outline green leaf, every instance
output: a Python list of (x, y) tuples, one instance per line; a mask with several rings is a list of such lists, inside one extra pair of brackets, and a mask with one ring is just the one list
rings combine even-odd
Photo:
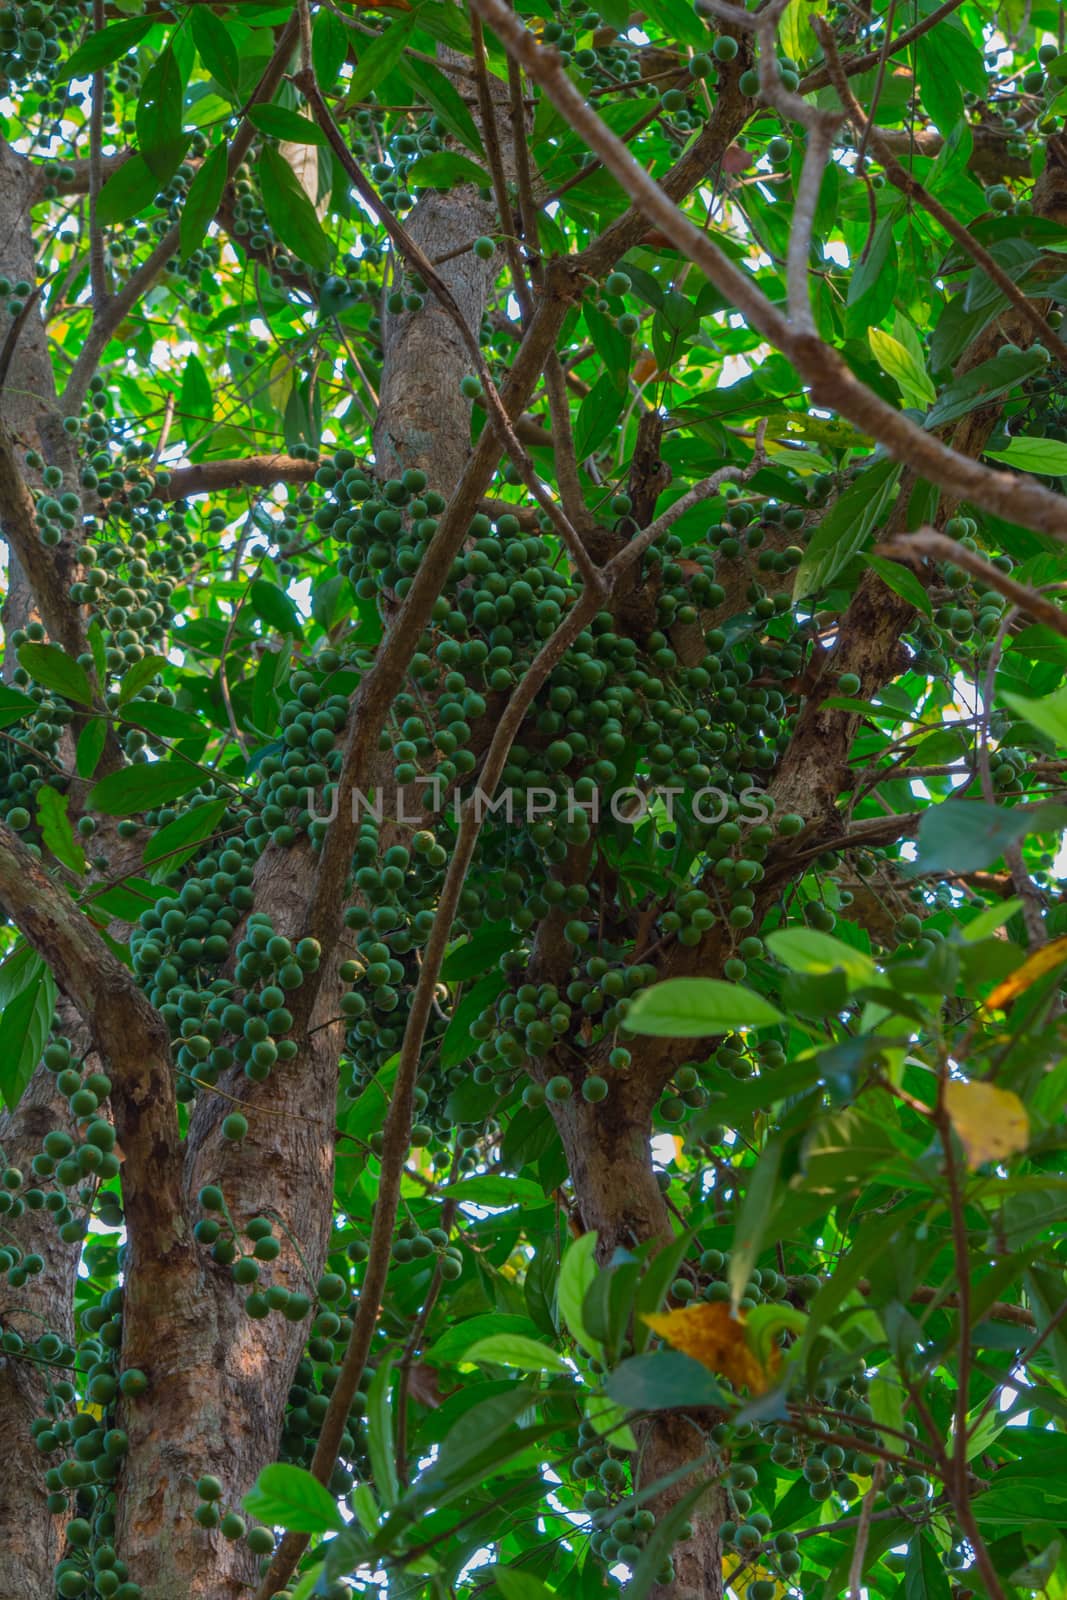
[(879, 222), (866, 255), (854, 269), (848, 286), (846, 324), (850, 336), (860, 335), (868, 328), (879, 323), (892, 306), (898, 278), (898, 260), (891, 216), (886, 216)]
[(942, 872), (966, 872), (986, 867), (1001, 855), (1005, 846), (1031, 832), (1058, 831), (1067, 826), (1067, 807), (1053, 804), (1041, 806), (1032, 811), (993, 805), (977, 800), (947, 800), (924, 811), (919, 825), (917, 857), (912, 868), (915, 873)]
[(899, 463), (882, 459), (863, 470), (822, 520), (808, 544), (797, 570), (793, 597), (798, 600), (825, 589), (857, 551), (863, 548), (872, 530), (889, 503), (901, 470)]
[(868, 554), (865, 558), (866, 564), (873, 569), (889, 588), (928, 617), (932, 617), (933, 609), (929, 596), (923, 584), (911, 569), (901, 563)]
[[(51, 1025), (56, 999), (56, 985), (51, 973), (40, 958), (31, 953), (27, 960), (19, 950), (20, 971), (26, 976), (0, 1015), (0, 1095), (10, 1112), (14, 1112), (36, 1068)], [(0, 970), (0, 975), (16, 959), (13, 955)]]
[(709, 1370), (682, 1351), (663, 1349), (634, 1356), (622, 1362), (607, 1378), (605, 1387), (609, 1395), (626, 1410), (635, 1412), (703, 1406), (722, 1407), (724, 1398), (722, 1390)]
[(93, 787), (89, 795), (89, 806), (107, 815), (130, 816), (159, 806), (193, 791), (204, 781), (204, 775), (195, 765), (179, 760), (170, 760), (134, 765), (110, 774)]
[(555, 1372), (568, 1374), (572, 1371), (565, 1359), (548, 1346), (534, 1339), (518, 1335), (501, 1333), (478, 1340), (465, 1352), (464, 1360), (499, 1365), (529, 1372)]
[(227, 154), (225, 144), (219, 143), (209, 151), (186, 194), (179, 223), (181, 256), (185, 260), (200, 246), (210, 222), (215, 215), (222, 199), (227, 175)]
[(470, 1026), (507, 984), (507, 977), (498, 970), (489, 974), (465, 993), (453, 1012), (441, 1041), (441, 1064), (443, 1068), (459, 1065), (475, 1052), (478, 1043), (470, 1033)]
[(256, 579), (251, 584), (248, 591), (249, 604), (256, 614), (278, 632), (288, 635), (301, 635), (302, 625), (295, 604), (289, 595), (277, 585), (265, 579)]
[(192, 425), (191, 431), (195, 434), (198, 430), (194, 424), (210, 423), (214, 413), (213, 390), (205, 368), (197, 355), (192, 352), (185, 363), (178, 403), (178, 416)]
[(97, 201), (97, 217), (102, 224), (114, 224), (127, 220), (150, 206), (160, 188), (160, 183), (139, 153), (133, 153), (103, 184)]
[(340, 1532), (346, 1526), (333, 1496), (306, 1469), (289, 1464), (275, 1463), (262, 1469), (255, 1485), (245, 1496), (243, 1502), (244, 1509), (264, 1522), (282, 1527), (289, 1531), (311, 1533)]
[(583, 1306), (586, 1294), (598, 1271), (595, 1257), (597, 1233), (590, 1231), (571, 1243), (563, 1257), (560, 1270), (557, 1295), (560, 1314), (572, 1336), (589, 1354), (600, 1356), (601, 1344), (588, 1333), (583, 1320)]
[(639, 992), (627, 1013), (625, 1025), (630, 1032), (666, 1037), (697, 1038), (727, 1033), (739, 1028), (764, 1026), (785, 1020), (781, 1012), (764, 997), (738, 984), (711, 978), (676, 978), (661, 982)]
[(984, 452), (988, 458), (1019, 470), (1044, 476), (1057, 477), (1067, 475), (1067, 442), (1051, 439), (1022, 436), (1013, 439), (1005, 449)]
[(75, 765), (79, 777), (87, 780), (93, 776), (105, 747), (107, 736), (107, 723), (101, 718), (93, 718), (86, 722), (79, 736), (76, 748)]
[(367, 92), (388, 76), (402, 56), (415, 23), (415, 15), (408, 15), (390, 22), (370, 45), (362, 51), (348, 88), (347, 105), (354, 105), (365, 97)]
[(316, 14), (312, 36), (312, 64), (318, 86), (324, 95), (330, 92), (348, 53), (349, 31), (340, 17), (324, 7)]
[(0, 685), (0, 728), (9, 726), (38, 711), (38, 704), (33, 698), (4, 685)]
[(752, 1268), (762, 1248), (768, 1222), (774, 1205), (783, 1152), (783, 1141), (777, 1136), (768, 1141), (755, 1166), (750, 1172), (734, 1235), (733, 1247), (730, 1253), (728, 1271), (732, 1309), (736, 1311), (750, 1277)]
[(383, 1505), (390, 1510), (399, 1500), (399, 1484), (396, 1469), (391, 1400), (391, 1390), (393, 1378), (393, 1364), (391, 1358), (380, 1362), (367, 1392), (367, 1423), (365, 1432), (375, 1488)]
[(581, 402), (574, 426), (574, 442), (576, 459), (581, 463), (589, 456), (595, 453), (616, 428), (625, 402), (625, 396), (613, 375), (605, 372), (601, 374)]
[(470, 111), (459, 91), (448, 77), (436, 67), (427, 62), (401, 59), (398, 64), (401, 75), (415, 92), (419, 99), (428, 103), (450, 134), (478, 155), (482, 156), (484, 147)]
[(173, 49), (168, 45), (156, 59), (143, 78), (137, 104), (135, 120), (139, 153), (159, 183), (168, 182), (184, 156), (187, 142), (182, 130), (183, 81)]
[(904, 1566), (904, 1600), (949, 1600), (951, 1585), (938, 1551), (928, 1534), (920, 1531), (914, 1533), (909, 1543)]
[(479, 1341), (498, 1337), (519, 1338), (535, 1343), (536, 1326), (529, 1318), (494, 1312), (469, 1318), (446, 1329), (421, 1357), (430, 1364), (445, 1367), (453, 1366), (467, 1359), (468, 1350)]
[(129, 667), (121, 679), (118, 702), (119, 706), (126, 705), (148, 684), (157, 676), (166, 664), (162, 657), (147, 652), (143, 658)]
[(67, 814), (69, 797), (46, 785), (37, 792), (37, 819), (42, 831), (42, 838), (47, 847), (57, 859), (80, 876), (86, 872), (86, 860), (84, 852), (75, 835)]
[(151, 15), (117, 21), (91, 35), (60, 65), (53, 70), (54, 81), (59, 82), (86, 77), (126, 55), (150, 30), (155, 20)]
[(202, 738), (204, 732), (203, 725), (191, 713), (153, 701), (138, 700), (121, 709), (121, 717), (123, 721), (142, 728), (160, 738), (174, 740)]
[(34, 980), (43, 962), (31, 945), (21, 939), (0, 964), (0, 1009), (4, 1008)]
[(531, 1574), (498, 1565), (494, 1565), (484, 1570), (492, 1573), (495, 1584), (504, 1600), (555, 1600), (557, 1593)]
[(481, 925), (477, 932), (449, 952), (442, 963), (441, 976), (447, 982), (463, 981), (483, 976), (488, 970), (498, 966), (500, 956), (512, 949), (520, 942), (520, 936), (507, 918)]
[(272, 227), (289, 250), (308, 265), (324, 269), (328, 267), (333, 257), (333, 245), (321, 227), (313, 207), (289, 164), (274, 146), (266, 145), (262, 150), (257, 168), (264, 209)]
[(325, 146), (328, 142), (324, 133), (312, 120), (293, 110), (271, 104), (259, 104), (250, 108), (247, 114), (249, 121), (262, 132), (281, 141)]
[(227, 27), (206, 5), (195, 5), (188, 12), (188, 21), (200, 60), (230, 100), (236, 103), (240, 98), (240, 64), (236, 45)]
[(191, 855), (195, 846), (213, 834), (228, 809), (229, 802), (223, 797), (202, 805), (190, 807), (174, 820), (155, 832), (144, 848), (142, 859), (146, 867), (166, 858), (169, 872), (175, 870), (188, 856), (175, 857), (173, 853), (188, 845)]
[(1057, 746), (1067, 746), (1067, 685), (1051, 694), (1036, 701), (1002, 690), (1001, 697), (1008, 706), (1032, 726), (1049, 736)]
[(868, 955), (832, 936), (814, 929), (797, 927), (778, 930), (767, 935), (766, 945), (775, 956), (793, 971), (805, 973), (828, 973), (840, 968), (854, 986), (869, 983), (877, 977), (875, 965)]
[(32, 642), (21, 646), (18, 652), (19, 663), (38, 684), (84, 706), (90, 706), (93, 698), (92, 686), (84, 669), (57, 646)]
[(602, 1390), (588, 1394), (585, 1405), (586, 1418), (600, 1437), (609, 1439), (611, 1443), (622, 1449), (635, 1451), (640, 1447), (626, 1420), (626, 1410)]
[(490, 180), (486, 170), (466, 156), (454, 151), (441, 151), (420, 157), (407, 169), (406, 180), (408, 187), (425, 187), (447, 189), (458, 184), (471, 184), (480, 188), (486, 186)]
[(868, 339), (873, 354), (882, 367), (897, 383), (907, 404), (911, 405), (928, 406), (937, 400), (937, 392), (923, 365), (905, 345), (881, 329), (873, 327), (868, 330)]
[(925, 417), (925, 426), (929, 429), (939, 427), (964, 415), (1017, 387), (1030, 377), (1045, 369), (1047, 361), (1035, 352), (1017, 350), (1003, 353), (981, 363), (943, 389), (939, 399)]

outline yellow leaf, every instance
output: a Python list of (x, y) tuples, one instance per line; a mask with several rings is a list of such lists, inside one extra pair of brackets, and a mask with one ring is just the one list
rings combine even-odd
[(944, 1102), (954, 1129), (964, 1149), (969, 1167), (973, 1170), (985, 1162), (998, 1161), (1027, 1147), (1029, 1136), (1029, 1119), (1025, 1108), (1016, 1094), (982, 1082), (965, 1083), (953, 1080), (945, 1085)]
[(986, 1009), (1004, 1009), (1040, 978), (1067, 961), (1067, 936), (1062, 936), (1043, 946), (1028, 957), (1012, 975), (993, 990), (985, 1000)]
[[(775, 1600), (779, 1600), (788, 1593), (785, 1583), (771, 1571), (758, 1564), (744, 1566), (730, 1574), (730, 1591), (745, 1600), (752, 1583), (758, 1580), (774, 1584)], [(731, 1552), (730, 1556), (724, 1560), (724, 1576), (737, 1566), (736, 1556)]]
[(732, 1316), (727, 1302), (700, 1302), (663, 1313), (645, 1316), (644, 1321), (673, 1347), (694, 1359), (714, 1373), (728, 1379), (737, 1388), (747, 1387), (753, 1395), (764, 1393), (776, 1374), (781, 1359), (778, 1347), (773, 1347), (764, 1363), (750, 1350), (745, 1337), (745, 1312)]

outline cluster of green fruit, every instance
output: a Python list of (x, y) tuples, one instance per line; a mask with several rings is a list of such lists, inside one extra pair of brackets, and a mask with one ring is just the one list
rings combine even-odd
[(0, 9), (0, 72), (3, 76), (5, 92), (13, 83), (48, 96), (52, 89), (52, 78), (63, 44), (68, 43), (91, 11), (82, 0), (9, 0)]
[(49, 1512), (60, 1517), (75, 1514), (66, 1524), (67, 1553), (55, 1568), (56, 1590), (61, 1597), (96, 1597), (100, 1600), (140, 1600), (142, 1591), (116, 1553), (114, 1485), (130, 1443), (126, 1431), (115, 1423), (114, 1411), (121, 1398), (128, 1402), (147, 1392), (147, 1378), (137, 1368), (118, 1369), (117, 1357), (122, 1335), (122, 1290), (114, 1287), (82, 1312), (77, 1352), (53, 1334), (48, 1351), (36, 1347), (50, 1367), (69, 1373), (69, 1377), (50, 1374), (43, 1414), (31, 1426), (38, 1450), (47, 1458), (62, 1453), (63, 1459), (45, 1468)]

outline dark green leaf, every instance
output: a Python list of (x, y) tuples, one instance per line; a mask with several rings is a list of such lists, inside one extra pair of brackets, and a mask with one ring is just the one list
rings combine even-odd
[(345, 1525), (333, 1496), (304, 1468), (282, 1463), (275, 1463), (262, 1469), (255, 1486), (244, 1496), (244, 1509), (266, 1523), (279, 1526), (291, 1531), (309, 1533), (340, 1532)]
[(869, 554), (865, 558), (868, 566), (872, 568), (891, 590), (907, 601), (928, 617), (932, 617), (932, 605), (924, 585), (910, 568), (900, 563)]
[(447, 189), (459, 184), (471, 184), (480, 188), (486, 186), (490, 181), (488, 173), (470, 158), (454, 151), (442, 151), (419, 157), (407, 170), (406, 182), (409, 186)]
[(136, 765), (109, 774), (90, 791), (89, 802), (94, 809), (113, 816), (130, 816), (156, 807), (193, 791), (204, 781), (204, 774), (192, 764), (177, 759)]
[(931, 1538), (926, 1533), (919, 1531), (914, 1534), (909, 1544), (904, 1569), (904, 1600), (949, 1600), (951, 1585), (939, 1553)]
[(321, 226), (312, 205), (289, 164), (274, 146), (263, 146), (257, 168), (264, 206), (269, 221), (283, 243), (300, 259), (314, 267), (328, 268), (333, 256), (333, 246)]
[(490, 968), (497, 968), (499, 957), (519, 943), (519, 936), (507, 919), (485, 924), (474, 934), (451, 950), (442, 963), (441, 976), (446, 982), (453, 982), (483, 977)]
[(188, 357), (183, 374), (178, 404), (178, 415), (189, 424), (191, 433), (195, 435), (199, 430), (195, 424), (209, 422), (213, 419), (214, 406), (212, 386), (204, 366), (194, 352)]
[(90, 681), (84, 669), (57, 646), (33, 642), (22, 645), (18, 652), (19, 663), (38, 684), (84, 706), (91, 706), (93, 694)]
[(37, 819), (42, 831), (43, 842), (57, 859), (80, 876), (86, 872), (86, 860), (84, 852), (75, 835), (67, 814), (69, 797), (46, 785), (37, 792)]
[(182, 131), (183, 82), (173, 49), (167, 46), (157, 58), (143, 78), (136, 110), (136, 127), (139, 153), (159, 183), (167, 183), (181, 161), (187, 144)]
[(38, 957), (32, 956), (22, 970), (29, 974), (5, 1006), (0, 1018), (0, 1095), (10, 1112), (14, 1112), (36, 1068), (51, 1024), (56, 998), (56, 985), (51, 973)]
[(436, 67), (427, 62), (401, 59), (398, 64), (401, 74), (420, 98), (428, 102), (449, 133), (479, 156), (483, 155), (483, 144), (470, 111), (459, 91), (448, 77)]
[(783, 1140), (777, 1136), (768, 1140), (754, 1168), (749, 1172), (743, 1201), (735, 1230), (733, 1247), (729, 1259), (728, 1277), (732, 1301), (735, 1308), (742, 1297), (753, 1266), (762, 1249), (768, 1221), (776, 1198), (776, 1188), (784, 1150)]
[(103, 183), (97, 203), (97, 215), (100, 223), (111, 224), (125, 221), (151, 205), (160, 187), (160, 183), (140, 154), (134, 153)]
[(622, 1362), (608, 1377), (605, 1386), (610, 1397), (627, 1410), (636, 1412), (703, 1406), (722, 1407), (723, 1392), (711, 1373), (697, 1361), (677, 1350), (664, 1349), (637, 1355)]
[(603, 373), (582, 401), (574, 426), (574, 441), (576, 458), (581, 462), (594, 453), (615, 430), (624, 404), (624, 396), (612, 374)]
[(255, 579), (248, 590), (249, 604), (254, 612), (278, 632), (289, 635), (298, 635), (302, 633), (302, 625), (295, 604), (289, 595), (275, 584), (265, 579)]
[(1067, 807), (1049, 804), (1033, 810), (992, 805), (976, 800), (947, 800), (924, 811), (919, 825), (918, 852), (914, 867), (915, 872), (966, 872), (986, 867), (998, 858), (1006, 846), (1030, 832), (1062, 830), (1067, 824)]
[(900, 465), (890, 460), (881, 460), (865, 468), (822, 520), (808, 544), (796, 575), (794, 594), (798, 600), (825, 589), (858, 550), (863, 548), (879, 518), (887, 507), (901, 471)]
[(236, 45), (228, 29), (207, 5), (194, 5), (188, 12), (188, 21), (200, 60), (230, 100), (236, 102), (240, 97), (240, 64)]
[(117, 21), (91, 35), (67, 58), (66, 62), (54, 69), (55, 81), (60, 82), (73, 78), (84, 78), (124, 56), (150, 31), (155, 19), (150, 15)]
[(943, 389), (937, 402), (928, 412), (925, 421), (926, 428), (939, 427), (984, 405), (1015, 388), (1044, 369), (1048, 362), (1040, 355), (1029, 351), (1015, 350), (1001, 353), (977, 365)]
[(75, 763), (78, 776), (86, 780), (92, 777), (95, 772), (106, 743), (107, 735), (107, 723), (101, 718), (94, 718), (86, 722), (79, 737), (76, 749)]
[(227, 811), (228, 803), (226, 799), (220, 798), (198, 806), (188, 808), (179, 816), (156, 832), (145, 846), (142, 859), (146, 866), (167, 858), (169, 871), (182, 863), (173, 859), (173, 853), (185, 845), (194, 846), (209, 837), (215, 830)]
[(300, 143), (324, 146), (327, 142), (325, 134), (311, 119), (295, 111), (273, 104), (261, 104), (249, 108), (248, 120), (260, 131), (279, 140), (291, 143)]
[(315, 17), (312, 36), (312, 65), (318, 85), (324, 95), (330, 92), (348, 53), (349, 31), (339, 16), (323, 6)]
[(201, 244), (208, 225), (218, 209), (224, 191), (227, 172), (227, 157), (225, 144), (219, 143), (209, 151), (187, 192), (180, 216), (180, 249), (183, 258), (188, 258)]
[(415, 22), (412, 14), (391, 21), (366, 49), (361, 50), (356, 68), (348, 88), (348, 103), (354, 105), (391, 72), (402, 56)]

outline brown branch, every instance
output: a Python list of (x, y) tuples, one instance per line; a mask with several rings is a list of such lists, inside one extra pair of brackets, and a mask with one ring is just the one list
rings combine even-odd
[(157, 480), (153, 491), (164, 501), (173, 501), (204, 493), (215, 493), (237, 487), (266, 488), (278, 483), (306, 484), (312, 482), (320, 462), (280, 454), (201, 462), (194, 465), (172, 469), (165, 481)]

